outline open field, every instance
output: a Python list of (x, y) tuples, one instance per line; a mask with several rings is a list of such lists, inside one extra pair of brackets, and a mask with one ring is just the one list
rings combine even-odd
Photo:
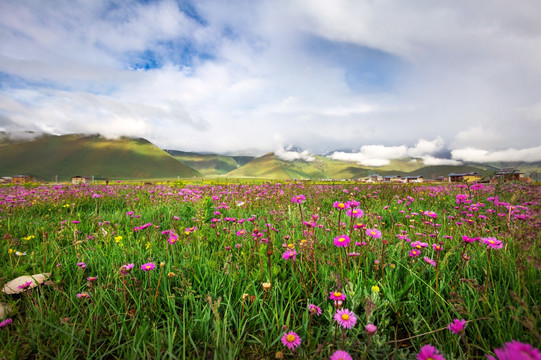
[[(221, 359), (328, 358), (340, 349), (357, 359), (415, 359), (423, 346), (430, 344), (448, 359), (484, 359), (512, 340), (538, 347), (541, 343), (540, 224), (541, 186), (519, 184), (397, 185), (331, 184), (287, 181), (246, 184), (141, 184), (16, 186), (0, 187), (0, 346), (2, 359), (145, 359)], [(10, 281), (25, 275), (35, 275), (14, 284)]]

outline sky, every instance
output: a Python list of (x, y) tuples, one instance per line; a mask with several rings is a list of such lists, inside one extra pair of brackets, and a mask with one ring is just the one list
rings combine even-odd
[(187, 151), (259, 155), (273, 150), (283, 159), (312, 161), (314, 153), (379, 167), (393, 159), (417, 156), (429, 164), (456, 164), (466, 161), (541, 161), (541, 2), (537, 0), (467, 0), (445, 1), (423, 0), (165, 0), (161, 1), (99, 0), (0, 0), (0, 130), (10, 132), (32, 131), (56, 134), (99, 133), (108, 137), (130, 136), (146, 138), (161, 148)]

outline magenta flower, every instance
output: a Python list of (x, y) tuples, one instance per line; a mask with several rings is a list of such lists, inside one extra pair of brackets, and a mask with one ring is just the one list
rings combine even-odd
[(320, 316), (322, 313), (322, 309), (319, 307), (313, 304), (309, 304), (308, 307), (309, 311), (311, 315), (314, 314), (318, 316)]
[(19, 289), (25, 289), (29, 288), (32, 284), (34, 282), (30, 281), (27, 281), (29, 282), (26, 282), (18, 286)]
[(331, 355), (330, 360), (352, 360), (352, 358), (349, 354), (348, 352), (341, 350), (337, 350)]
[(487, 245), (488, 248), (495, 249), (501, 249), (503, 246), (503, 242), (499, 240), (498, 240), (494, 237), (486, 237), (488, 238), (483, 238), (481, 239), (484, 244)]
[(344, 294), (340, 292), (330, 292), (330, 294), (329, 298), (336, 301), (341, 300), (341, 301), (345, 300), (346, 297), (345, 294)]
[(354, 313), (347, 309), (338, 309), (334, 316), (334, 320), (338, 322), (338, 324), (344, 328), (349, 329), (355, 326), (357, 319), (356, 315)]
[(291, 197), (291, 202), (294, 203), (300, 204), (306, 200), (306, 197), (303, 195), (297, 195), (292, 198)]
[[(533, 347), (529, 344), (519, 342), (514, 340), (506, 343), (503, 347), (494, 350), (496, 356), (498, 360), (541, 360), (541, 354), (539, 349)], [(496, 358), (487, 355), (488, 360), (496, 360)]]
[(409, 253), (408, 255), (411, 257), (416, 257), (420, 255), (420, 251), (415, 249), (412, 249)]
[(333, 205), (333, 207), (338, 209), (340, 210), (344, 210), (348, 208), (349, 208), (349, 204), (341, 202), (335, 202)]
[(7, 319), (1, 322), (0, 323), (0, 328), (2, 328), (12, 323), (12, 319), (11, 318), (7, 318)]
[(80, 298), (90, 298), (90, 295), (86, 292), (81, 293), (77, 294), (77, 297)]
[(428, 264), (433, 265), (431, 266), (436, 266), (436, 262), (432, 259), (427, 257), (423, 257), (424, 261)]
[(94, 276), (92, 277), (87, 277), (87, 281), (92, 282), (96, 281), (98, 277), (99, 276)]
[(168, 243), (172, 245), (173, 244), (175, 244), (178, 240), (178, 235), (175, 234), (168, 238)]
[(417, 355), (417, 360), (445, 360), (444, 356), (440, 354), (438, 350), (434, 347), (428, 344), (424, 346), (423, 346), (420, 351)]
[(292, 261), (296, 260), (296, 254), (297, 256), (296, 250), (292, 249), (288, 249), (283, 253), (282, 258), (287, 261), (288, 260), (292, 260)]
[(299, 335), (292, 331), (288, 333), (284, 333), (281, 339), (283, 345), (287, 347), (292, 350), (301, 345), (301, 337), (300, 339)]
[(335, 238), (334, 239), (334, 245), (338, 247), (347, 247), (351, 240), (347, 235), (341, 235)]
[(87, 268), (86, 267), (86, 264), (84, 262), (80, 262), (76, 264), (78, 265), (76, 266), (78, 266), (83, 269)]
[(380, 230), (376, 229), (366, 229), (366, 235), (378, 239), (376, 238), (381, 238), (382, 234)]
[(365, 327), (366, 331), (368, 335), (372, 335), (377, 331), (377, 327), (375, 325), (371, 324), (367, 324)]
[(141, 266), (141, 270), (146, 271), (150, 271), (155, 269), (156, 267), (157, 266), (153, 263), (146, 263)]
[(359, 218), (363, 216), (364, 214), (364, 213), (361, 209), (357, 209), (351, 209), (346, 212), (347, 216), (349, 216), (355, 218)]
[(131, 271), (131, 270), (134, 266), (134, 264), (125, 264), (127, 265), (122, 265), (119, 270), (119, 272), (123, 275), (125, 275)]
[(460, 334), (464, 331), (466, 323), (467, 323), (466, 320), (462, 319), (463, 320), (455, 319), (446, 327), (454, 334)]

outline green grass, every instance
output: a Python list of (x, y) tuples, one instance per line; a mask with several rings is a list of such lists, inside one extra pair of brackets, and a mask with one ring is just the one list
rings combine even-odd
[[(475, 190), (459, 185), (438, 186), (260, 182), (253, 185), (209, 182), (190, 186), (125, 184), (102, 186), (42, 186), (29, 189), (18, 187), (0, 188), (0, 286), (21, 275), (52, 272), (51, 282), (15, 296), (0, 293), (0, 302), (11, 305), (13, 322), (0, 330), (2, 359), (54, 358), (131, 359), (273, 359), (279, 351), (287, 358), (327, 358), (337, 349), (347, 350), (355, 359), (368, 352), (367, 359), (412, 359), (424, 344), (433, 344), (449, 359), (481, 359), (512, 339), (539, 345), (541, 293), (538, 268), (533, 264), (541, 239), (535, 229), (541, 196), (540, 187), (512, 184)], [(351, 230), (351, 220), (332, 206), (335, 201), (358, 200), (365, 215), (354, 222), (382, 230), (382, 239), (369, 238), (362, 230)], [(336, 310), (329, 296), (329, 292), (340, 291), (347, 295), (343, 307), (351, 310), (359, 317), (354, 328), (342, 330), (333, 319)], [(468, 262), (462, 263), (463, 236), (496, 237), (504, 243), (504, 248), (492, 251), (487, 283), (488, 250), (481, 242), (467, 245)], [(418, 258), (409, 257), (410, 243), (397, 237), (398, 233), (429, 244)], [(303, 339), (300, 347), (292, 351), (284, 347), (280, 340), (285, 331), (294, 331)], [(455, 318), (468, 320), (464, 341), (444, 328)], [(496, 196), (530, 218), (508, 217), (507, 206), (487, 199)], [(346, 251), (333, 245), (334, 237), (347, 233), (353, 241)], [(284, 246), (292, 245), (297, 252), (296, 262), (283, 260)], [(367, 350), (367, 337), (364, 327), (369, 322), (379, 327)], [(456, 203), (456, 194), (467, 194), (476, 206)], [(308, 303), (322, 307), (322, 316), (309, 315)], [(170, 245), (163, 230), (174, 230), (179, 240)], [(122, 265), (132, 263), (136, 266), (124, 277), (119, 271)], [(300, 193), (308, 199), (300, 206), (289, 200)], [(141, 265), (150, 261), (157, 265), (155, 271), (141, 271)], [(423, 255), (438, 261), (438, 269), (424, 263)], [(444, 248), (439, 257), (431, 245), (441, 242)], [(323, 225), (308, 228), (301, 223), (301, 209), (303, 220)], [(260, 233), (269, 243), (254, 241), (252, 235)], [(428, 210), (436, 212), (437, 220), (422, 214)], [(133, 229), (149, 222), (153, 225), (137, 232)], [(261, 283), (271, 282), (272, 288), (265, 293)], [(356, 258), (346, 255), (352, 251), (362, 254)], [(95, 282), (87, 281), (88, 276), (98, 276)], [(186, 233), (186, 228), (196, 226), (196, 231)], [(86, 291), (91, 298), (76, 297)], [(363, 240), (366, 246), (352, 245)], [(236, 235), (242, 228), (247, 235)], [(27, 253), (17, 257), (14, 251)]]

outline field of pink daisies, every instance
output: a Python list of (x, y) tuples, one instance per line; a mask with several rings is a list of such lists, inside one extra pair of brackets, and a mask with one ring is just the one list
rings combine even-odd
[(420, 359), (541, 359), (541, 249), (541, 186), (509, 184), (371, 185), (350, 183), (268, 182), (259, 184), (165, 185), (54, 185), (0, 187), (0, 359)]

